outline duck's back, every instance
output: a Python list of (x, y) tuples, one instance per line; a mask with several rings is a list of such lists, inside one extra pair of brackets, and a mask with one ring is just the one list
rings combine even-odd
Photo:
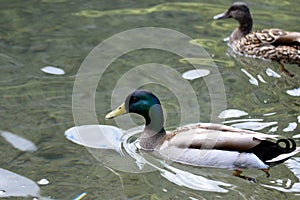
[(252, 32), (244, 36), (239, 39), (234, 39), (234, 32), (230, 39), (229, 45), (235, 52), (246, 56), (276, 61), (283, 64), (285, 63), (296, 64), (300, 65), (300, 33), (294, 32), (286, 32), (280, 29), (264, 29), (256, 32)]

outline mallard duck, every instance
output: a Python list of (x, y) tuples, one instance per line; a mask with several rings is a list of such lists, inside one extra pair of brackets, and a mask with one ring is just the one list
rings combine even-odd
[(223, 125), (216, 124), (200, 123), (187, 125), (170, 132), (165, 131), (164, 126), (164, 116), (161, 104), (159, 100), (153, 93), (143, 90), (136, 90), (128, 96), (123, 104), (105, 116), (106, 119), (110, 119), (126, 113), (135, 113), (144, 117), (146, 123), (144, 130), (139, 138), (139, 145), (142, 150), (154, 153), (159, 156), (172, 161), (195, 166), (223, 168), (231, 169), (235, 170), (233, 175), (249, 180), (256, 181), (250, 177), (242, 176), (242, 169), (252, 168), (261, 169), (269, 176), (269, 167), (283, 162), (300, 151), (300, 147), (296, 147), (296, 142), (292, 139), (285, 139), (281, 138), (277, 135), (271, 135), (245, 130), (235, 128)]
[(251, 14), (249, 9), (246, 3), (242, 2), (235, 2), (227, 11), (221, 14), (214, 16), (214, 19), (218, 19), (233, 18), (239, 22), (239, 27), (234, 30), (231, 35), (229, 41), (229, 45), (233, 50), (235, 52), (247, 56), (258, 58), (271, 60), (276, 61), (281, 65), (281, 69), (288, 74), (292, 76), (284, 67), (284, 64), (296, 64), (300, 66), (300, 32), (289, 32), (279, 29), (265, 29), (254, 32), (252, 32), (252, 28), (253, 22)]

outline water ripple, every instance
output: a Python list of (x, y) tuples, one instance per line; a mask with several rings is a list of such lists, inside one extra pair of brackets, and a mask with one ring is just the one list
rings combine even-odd
[[(121, 142), (127, 154), (134, 159), (134, 162), (138, 168), (138, 170), (129, 167), (133, 166), (128, 164), (129, 160), (117, 159), (119, 167), (123, 171), (139, 173), (157, 170), (159, 171), (162, 177), (179, 186), (183, 186), (195, 190), (215, 192), (225, 193), (229, 191), (221, 187), (222, 186), (229, 187), (231, 184), (226, 183), (209, 179), (202, 176), (191, 173), (171, 166), (164, 161), (156, 158), (149, 154), (139, 150), (138, 140), (131, 140), (135, 135), (140, 133), (143, 127), (138, 127), (128, 130), (124, 135), (122, 130), (112, 126), (100, 125), (86, 125), (82, 126), (69, 128), (65, 133), (66, 138), (73, 142), (87, 147), (91, 147), (99, 149), (113, 149), (120, 153), (120, 158), (124, 157), (124, 154), (119, 152)], [(114, 167), (112, 163), (106, 162), (105, 164), (109, 167)], [(146, 166), (150, 166), (150, 168), (146, 168)], [(124, 160), (127, 163), (123, 163)], [(99, 137), (102, 138), (100, 141)]]

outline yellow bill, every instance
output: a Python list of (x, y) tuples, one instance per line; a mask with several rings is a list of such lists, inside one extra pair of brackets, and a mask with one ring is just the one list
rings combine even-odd
[(126, 109), (125, 108), (125, 103), (122, 103), (119, 107), (109, 113), (105, 116), (105, 119), (110, 119), (126, 113), (127, 113)]

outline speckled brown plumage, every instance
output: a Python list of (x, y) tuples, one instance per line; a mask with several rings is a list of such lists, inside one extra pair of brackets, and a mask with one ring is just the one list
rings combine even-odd
[[(238, 53), (248, 56), (260, 58), (264, 59), (268, 59), (276, 61), (282, 64), (298, 64), (300, 67), (300, 46), (295, 42), (295, 44), (282, 41), (277, 41), (289, 35), (291, 32), (286, 32), (279, 29), (265, 29), (260, 31), (254, 32), (248, 34), (238, 40), (230, 41), (230, 45), (233, 50)], [(299, 35), (300, 38), (300, 32)]]
[(235, 18), (239, 23), (239, 27), (234, 30), (231, 35), (229, 41), (229, 45), (236, 53), (251, 57), (264, 59), (276, 61), (283, 67), (284, 64), (296, 64), (300, 66), (300, 32), (289, 32), (279, 29), (264, 29), (256, 32), (252, 32), (252, 25), (253, 21), (248, 7), (245, 3), (241, 2), (236, 2), (225, 12), (221, 14), (215, 16), (214, 19)]

